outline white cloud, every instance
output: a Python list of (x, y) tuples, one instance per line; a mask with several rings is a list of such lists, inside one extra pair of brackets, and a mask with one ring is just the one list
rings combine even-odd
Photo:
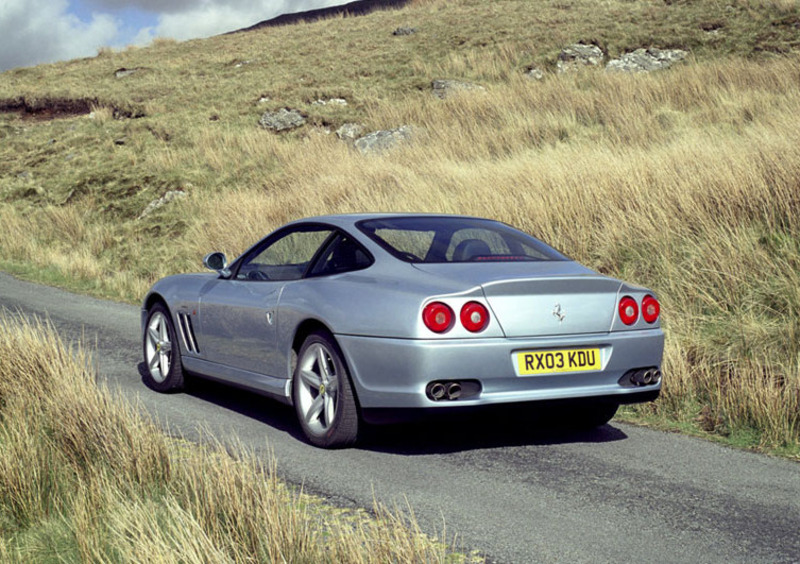
[(0, 5), (0, 70), (61, 60), (95, 55), (100, 47), (112, 44), (119, 31), (119, 23), (109, 15), (93, 15), (92, 20), (86, 24), (67, 12), (68, 4), (66, 0), (1, 0)]
[[(103, 46), (118, 46), (121, 42), (145, 45), (157, 36), (182, 40), (214, 35), (244, 28), (286, 13), (292, 13), (344, 4), (349, 0), (83, 0), (83, 4), (95, 11), (90, 22), (83, 22), (69, 11), (69, 0), (0, 0), (0, 70), (93, 55)], [(130, 14), (132, 9), (136, 13), (147, 13), (157, 16), (158, 24), (140, 29), (131, 28), (132, 22), (128, 20), (127, 27), (112, 14)]]
[[(206, 0), (201, 2), (195, 2), (193, 7), (185, 10), (163, 13), (159, 18), (159, 26), (154, 30), (156, 35), (181, 40), (199, 37), (206, 37), (247, 27), (285, 13), (298, 12), (347, 3), (342, 0), (285, 0), (281, 1), (267, 0), (254, 1), (248, 0)], [(183, 4), (182, 0), (172, 0), (177, 4)], [(145, 3), (149, 0), (139, 0)]]

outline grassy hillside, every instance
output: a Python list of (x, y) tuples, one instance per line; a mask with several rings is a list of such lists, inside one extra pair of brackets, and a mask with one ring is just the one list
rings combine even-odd
[[(199, 269), (199, 257), (214, 249), (234, 255), (284, 221), (312, 214), (368, 210), (461, 212), (498, 218), (534, 233), (594, 269), (655, 288), (662, 301), (667, 337), (665, 395), (658, 403), (625, 411), (628, 417), (790, 455), (800, 453), (800, 214), (800, 9), (794, 0), (667, 1), (571, 0), (417, 0), (409, 8), (179, 43), (161, 40), (151, 48), (102, 53), (95, 58), (0, 73), (0, 106), (11, 109), (0, 116), (0, 267), (41, 280), (136, 303), (153, 280), (170, 273)], [(684, 63), (662, 72), (643, 75), (611, 74), (598, 69), (569, 74), (554, 72), (561, 47), (578, 41), (597, 43), (611, 58), (638, 47), (682, 48), (691, 53)], [(382, 156), (364, 157), (329, 132), (346, 122), (364, 123), (368, 130), (413, 125), (414, 141)], [(283, 107), (298, 108), (309, 118), (304, 128), (281, 136), (257, 127), (262, 112)], [(441, 100), (431, 96), (430, 83), (439, 77), (477, 82), (487, 89)], [(147, 205), (172, 190), (187, 194), (140, 219)], [(541, 82), (524, 77), (532, 65), (546, 71)], [(344, 97), (348, 105), (313, 105), (313, 101)], [(413, 35), (392, 36), (400, 25), (418, 28)], [(122, 68), (139, 70), (120, 79), (114, 72)]]

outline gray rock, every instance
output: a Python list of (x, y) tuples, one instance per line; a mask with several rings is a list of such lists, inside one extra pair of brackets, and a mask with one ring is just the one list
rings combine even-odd
[(405, 36), (414, 34), (418, 31), (417, 28), (409, 27), (399, 27), (393, 31), (392, 35), (397, 36)]
[(610, 72), (647, 72), (665, 69), (686, 58), (687, 52), (679, 49), (669, 50), (663, 50), (655, 48), (639, 49), (632, 52), (623, 54), (620, 58), (612, 60), (606, 65), (606, 70)]
[(364, 134), (365, 128), (363, 125), (355, 123), (346, 123), (336, 130), (337, 137), (341, 140), (349, 142), (353, 142)]
[(576, 71), (584, 67), (598, 66), (602, 64), (604, 57), (602, 50), (597, 45), (574, 44), (563, 48), (559, 55), (557, 63), (557, 70), (559, 73)]
[(348, 104), (347, 100), (342, 98), (332, 98), (327, 100), (319, 99), (310, 104), (314, 106), (337, 105), (342, 106), (347, 106)]
[(396, 129), (390, 130), (382, 130), (370, 133), (355, 140), (354, 144), (356, 148), (360, 153), (365, 155), (372, 154), (383, 154), (401, 143), (407, 142), (411, 139), (413, 132), (410, 126), (405, 125)]
[(434, 80), (432, 83), (432, 90), (434, 95), (441, 99), (445, 99), (455, 94), (468, 91), (476, 91), (485, 92), (486, 90), (483, 86), (472, 83), (453, 80)]
[(259, 125), (267, 129), (275, 131), (281, 131), (288, 130), (300, 127), (305, 124), (305, 119), (299, 111), (285, 108), (272, 112), (265, 112), (259, 120)]
[(115, 73), (115, 77), (118, 79), (124, 78), (131, 75), (143, 70), (141, 67), (132, 68), (128, 69), (123, 67), (116, 70)]
[(169, 191), (160, 198), (149, 203), (145, 209), (137, 219), (140, 220), (146, 217), (154, 211), (169, 203), (179, 199), (183, 199), (187, 197), (187, 195), (184, 191), (178, 190)]
[(545, 74), (539, 68), (533, 67), (528, 70), (525, 74), (526, 77), (532, 80), (537, 80), (535, 81), (543, 80)]

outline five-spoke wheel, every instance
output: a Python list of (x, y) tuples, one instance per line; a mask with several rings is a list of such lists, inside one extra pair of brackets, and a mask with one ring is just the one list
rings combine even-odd
[(145, 380), (150, 387), (162, 392), (182, 389), (184, 381), (181, 359), (180, 349), (175, 337), (175, 330), (169, 313), (163, 305), (157, 303), (149, 310), (143, 337), (144, 360), (146, 365)]
[(304, 433), (312, 444), (327, 448), (343, 447), (355, 443), (358, 431), (358, 413), (348, 374), (337, 344), (329, 334), (324, 332), (314, 332), (306, 339), (300, 350), (293, 380), (293, 399), (299, 421)]

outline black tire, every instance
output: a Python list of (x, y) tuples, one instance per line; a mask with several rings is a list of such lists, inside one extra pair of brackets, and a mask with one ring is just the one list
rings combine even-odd
[(173, 392), (182, 390), (184, 386), (184, 375), (180, 347), (173, 322), (170, 313), (162, 303), (156, 303), (148, 312), (143, 335), (144, 379), (146, 386), (160, 392)]
[(358, 438), (359, 418), (356, 400), (342, 354), (333, 337), (327, 332), (319, 331), (308, 335), (299, 352), (292, 382), (292, 397), (299, 423), (310, 444), (324, 448), (341, 448), (353, 445)]

